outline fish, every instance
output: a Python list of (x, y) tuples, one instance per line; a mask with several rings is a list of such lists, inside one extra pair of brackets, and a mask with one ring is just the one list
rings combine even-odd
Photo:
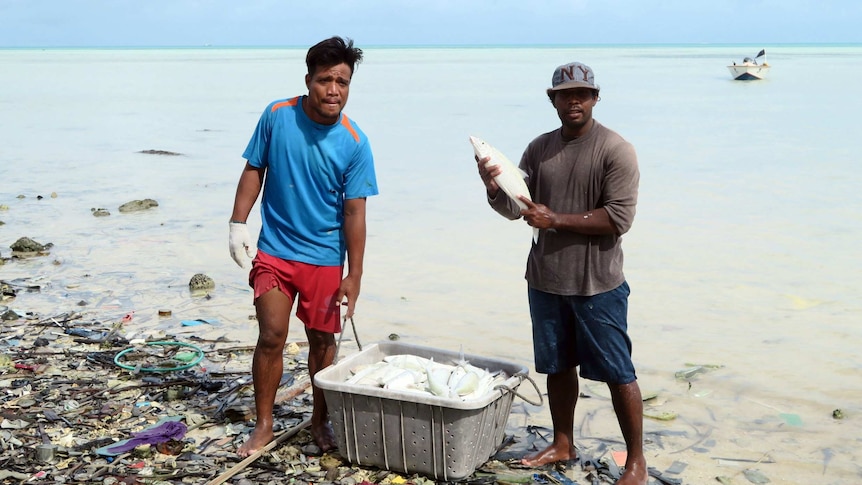
[(422, 358), (414, 355), (406, 354), (396, 354), (383, 357), (383, 361), (402, 368), (417, 371), (424, 371), (426, 363), (424, 362)]
[(367, 385), (372, 384), (377, 385), (380, 375), (381, 377), (387, 370), (388, 364), (381, 362), (370, 365), (366, 365), (352, 370), (352, 376), (348, 378), (346, 382), (352, 384), (356, 384)]
[(480, 380), (480, 376), (474, 372), (468, 372), (462, 376), (454, 386), (450, 386), (456, 395), (463, 397), (477, 390)]
[(416, 386), (418, 378), (416, 374), (410, 370), (401, 370), (401, 371), (392, 375), (387, 377), (384, 381), (381, 382), (383, 388), (394, 390), (414, 390), (419, 388)]
[(450, 373), (447, 384), (450, 389), (454, 389), (458, 384), (463, 377), (468, 373), (465, 367), (461, 365), (457, 365)]
[[(525, 180), (527, 174), (511, 161), (497, 149), (480, 138), (470, 135), (469, 140), (473, 147), (474, 153), (479, 159), (490, 157), (486, 165), (498, 165), (502, 172), (493, 178), (502, 191), (507, 195), (523, 210), (527, 209), (527, 205), (518, 197), (522, 196), (532, 202), (531, 194)], [(539, 228), (533, 228), (533, 241), (537, 243), (539, 232)]]
[(476, 387), (473, 391), (462, 396), (463, 400), (478, 399), (486, 396), (498, 385), (502, 385), (507, 378), (504, 373), (494, 374), (487, 372), (483, 374), (474, 374), (480, 377), (476, 386)]
[(427, 382), (428, 390), (434, 395), (444, 397), (449, 397), (451, 393), (448, 383), (452, 371), (446, 368), (441, 367), (437, 368), (432, 368), (430, 365), (427, 370)]
[(496, 391), (496, 387), (502, 385), (509, 378), (504, 371), (493, 372), (475, 366), (466, 361), (462, 353), (461, 359), (453, 365), (446, 364), (414, 355), (402, 354), (383, 357), (382, 361), (371, 364), (358, 365), (350, 370), (350, 374), (345, 381), (350, 384), (449, 398), (468, 400), (483, 398)]

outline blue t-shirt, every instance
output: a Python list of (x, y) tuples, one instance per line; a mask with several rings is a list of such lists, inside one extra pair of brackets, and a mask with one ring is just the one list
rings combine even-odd
[(323, 266), (340, 266), (345, 263), (346, 248), (343, 227), (344, 199), (362, 198), (378, 194), (372, 153), (368, 139), (355, 123), (342, 112), (337, 123), (330, 125), (317, 124), (305, 114), (302, 108), (305, 96), (272, 102), (264, 111), (243, 156), (251, 166), (266, 169), (261, 205), (262, 227), (258, 241), (258, 248), (271, 255), (288, 260)]

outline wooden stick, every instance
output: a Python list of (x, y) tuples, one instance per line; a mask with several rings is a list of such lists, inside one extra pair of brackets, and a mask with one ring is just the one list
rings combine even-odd
[(275, 404), (279, 404), (283, 402), (297, 397), (310, 387), (312, 383), (310, 378), (306, 378), (286, 389), (278, 389), (274, 402)]
[(265, 453), (271, 450), (284, 441), (300, 432), (302, 430), (310, 425), (310, 418), (307, 418), (297, 425), (279, 436), (265, 446), (243, 460), (209, 483), (208, 485), (220, 485), (238, 473)]

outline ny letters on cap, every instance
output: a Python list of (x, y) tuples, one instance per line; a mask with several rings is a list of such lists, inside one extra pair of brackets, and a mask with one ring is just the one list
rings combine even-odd
[(554, 72), (552, 79), (552, 87), (548, 90), (553, 91), (583, 87), (593, 89), (597, 91), (601, 88), (595, 82), (593, 70), (590, 67), (578, 62), (573, 62), (557, 67)]

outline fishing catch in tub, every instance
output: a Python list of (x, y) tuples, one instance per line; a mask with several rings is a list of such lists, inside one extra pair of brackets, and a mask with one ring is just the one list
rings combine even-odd
[[(497, 149), (478, 137), (470, 136), (469, 138), (474, 150), (474, 153), (478, 159), (491, 158), (485, 165), (496, 165), (500, 167), (501, 173), (494, 177), (494, 180), (499, 187), (508, 196), (522, 209), (527, 209), (527, 205), (518, 196), (522, 196), (531, 201), (532, 199), (525, 181), (526, 174)], [(539, 229), (534, 227), (533, 232), (533, 242), (538, 242)]]
[(352, 369), (346, 383), (351, 384), (378, 387), (397, 391), (408, 392), (447, 398), (457, 398), (465, 401), (484, 398), (506, 382), (509, 377), (504, 371), (491, 372), (474, 366), (463, 359), (453, 364), (448, 364), (409, 354), (397, 354), (384, 357), (382, 361)]

